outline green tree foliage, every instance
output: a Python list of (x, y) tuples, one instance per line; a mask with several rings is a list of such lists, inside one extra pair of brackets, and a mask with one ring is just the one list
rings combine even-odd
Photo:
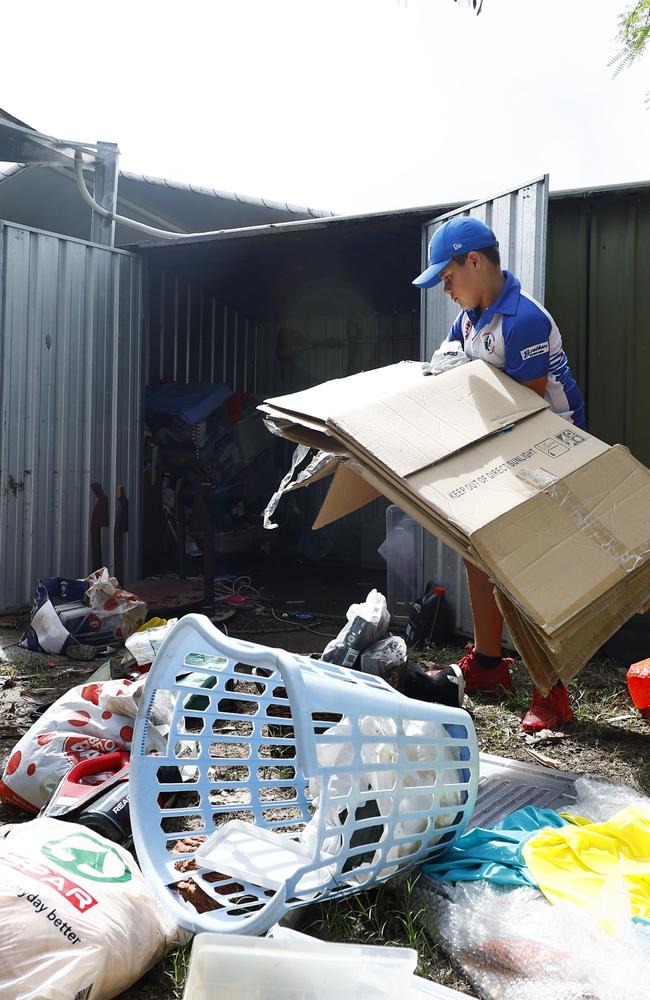
[(622, 47), (614, 56), (610, 62), (609, 66), (615, 66), (614, 77), (626, 69), (643, 53), (650, 37), (650, 0), (638, 0), (619, 15), (619, 29), (616, 40), (621, 43)]

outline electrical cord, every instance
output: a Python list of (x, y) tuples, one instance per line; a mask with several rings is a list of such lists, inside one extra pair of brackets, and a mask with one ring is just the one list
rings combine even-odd
[(210, 235), (215, 235), (224, 231), (224, 229), (191, 233), (163, 230), (112, 212), (98, 204), (88, 190), (83, 173), (83, 158), (81, 152), (76, 150), (74, 160), (74, 170), (78, 188), (85, 203), (96, 213), (104, 218), (152, 235), (164, 238), (189, 238)]
[(321, 632), (308, 625), (301, 623), (284, 619), (276, 614), (275, 609), (271, 608), (271, 613), (276, 620), (284, 625), (288, 625), (309, 631), (314, 634), (331, 639), (336, 637), (337, 634), (330, 634)]

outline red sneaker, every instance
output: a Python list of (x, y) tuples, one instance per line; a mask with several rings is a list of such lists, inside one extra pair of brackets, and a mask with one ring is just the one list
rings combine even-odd
[(531, 705), (522, 720), (522, 728), (524, 732), (532, 733), (547, 729), (552, 730), (559, 729), (563, 724), (571, 721), (574, 717), (574, 713), (570, 705), (567, 688), (563, 685), (557, 683), (544, 698), (536, 688), (533, 691)]
[(511, 691), (515, 690), (510, 671), (510, 667), (515, 665), (515, 661), (511, 658), (502, 658), (499, 664), (491, 668), (483, 666), (477, 661), (475, 648), (469, 644), (466, 647), (466, 654), (458, 663), (462, 671), (465, 682), (465, 692), (470, 693), (476, 691), (481, 691), (495, 694), (499, 686)]

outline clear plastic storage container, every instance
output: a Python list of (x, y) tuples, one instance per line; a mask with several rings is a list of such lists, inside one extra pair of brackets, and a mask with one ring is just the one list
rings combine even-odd
[(312, 1000), (395, 1000), (409, 997), (418, 953), (410, 949), (342, 944), (324, 944), (306, 937), (286, 939), (259, 938), (237, 935), (199, 934), (194, 940), (189, 972), (183, 1000)]
[(387, 605), (394, 623), (403, 625), (407, 623), (413, 602), (420, 596), (423, 588), (423, 547), (424, 529), (412, 518), (406, 514), (397, 505), (390, 505), (386, 511), (386, 539), (379, 551), (387, 562)]

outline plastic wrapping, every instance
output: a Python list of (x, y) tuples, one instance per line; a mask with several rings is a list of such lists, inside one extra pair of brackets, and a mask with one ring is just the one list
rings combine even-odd
[(298, 485), (314, 477), (332, 463), (333, 455), (320, 451), (313, 454), (308, 464), (298, 473), (297, 470), (306, 457), (312, 452), (311, 448), (305, 445), (298, 445), (294, 451), (290, 468), (281, 481), (277, 489), (268, 502), (263, 512), (263, 527), (268, 530), (277, 528), (278, 524), (273, 522), (272, 518), (279, 503), (285, 493), (293, 489)]
[(569, 904), (551, 905), (537, 890), (524, 888), (504, 889), (484, 882), (458, 884), (449, 889), (448, 899), (440, 896), (434, 906), (437, 929), (453, 962), (459, 965), (482, 996), (510, 1000), (637, 1000), (645, 994), (638, 979), (650, 961), (650, 927), (631, 923), (615, 937), (596, 927), (583, 910)]
[[(647, 992), (640, 984), (643, 969), (650, 963), (650, 924), (630, 920), (627, 899), (608, 897), (608, 921), (604, 923), (599, 909), (590, 910), (562, 900), (551, 904), (537, 888), (507, 888), (483, 881), (445, 885), (439, 893), (427, 893), (427, 913), (453, 962), (460, 966), (482, 997), (506, 1000), (637, 1000)], [(575, 783), (576, 800), (565, 813), (602, 822), (621, 810), (633, 805), (649, 807), (650, 801), (631, 788), (590, 777), (579, 777)]]
[(360, 656), (360, 667), (363, 672), (375, 675), (387, 679), (391, 671), (402, 664), (407, 658), (407, 648), (404, 639), (398, 636), (387, 635), (366, 649)]
[(326, 645), (321, 658), (326, 661), (352, 668), (356, 666), (361, 653), (386, 635), (390, 624), (390, 618), (385, 597), (374, 589), (368, 593), (364, 603), (351, 605), (346, 614), (347, 622), (336, 638)]

